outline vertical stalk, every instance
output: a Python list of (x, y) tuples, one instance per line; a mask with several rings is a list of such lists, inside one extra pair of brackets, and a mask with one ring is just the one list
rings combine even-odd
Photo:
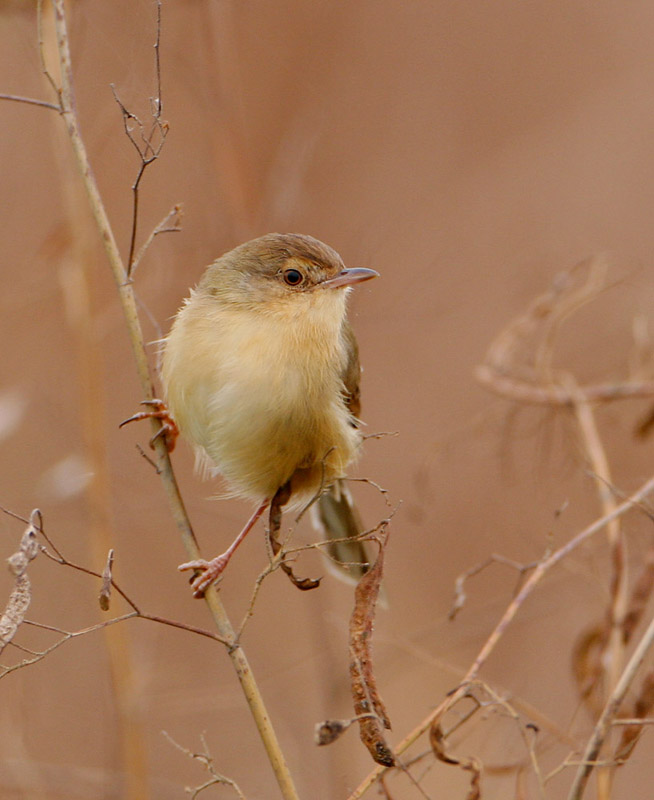
[[(123, 262), (93, 174), (79, 127), (74, 98), (71, 57), (68, 36), (64, 0), (52, 0), (61, 75), (60, 99), (61, 103), (61, 114), (69, 136), (95, 221), (103, 243), (117, 287), (144, 397), (152, 400), (154, 392), (132, 285)], [(206, 594), (205, 599), (221, 637), (231, 643), (228, 652), (261, 737), (283, 797), (287, 800), (298, 800), (298, 795), (270, 720), (257, 684), (242, 647), (235, 639), (234, 630), (216, 590), (213, 586)], [(201, 556), (188, 518), (162, 437), (158, 437), (156, 444), (161, 476), (174, 519), (189, 557), (194, 560)], [(153, 431), (159, 425), (153, 420)]]

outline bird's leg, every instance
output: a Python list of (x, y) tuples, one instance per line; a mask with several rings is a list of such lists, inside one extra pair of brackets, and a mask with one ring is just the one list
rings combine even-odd
[(266, 498), (255, 511), (241, 531), (226, 551), (209, 561), (202, 559), (196, 560), (179, 565), (178, 571), (194, 570), (198, 572), (191, 582), (195, 598), (202, 598), (209, 587), (221, 575), (236, 549), (268, 507), (270, 501)]
[(161, 427), (150, 440), (150, 447), (154, 450), (154, 444), (157, 438), (163, 437), (167, 449), (169, 453), (173, 451), (179, 434), (179, 428), (169, 412), (165, 402), (159, 399), (153, 398), (154, 399), (142, 401), (141, 405), (151, 406), (151, 410), (137, 413), (120, 423), (119, 429), (131, 422), (152, 418), (158, 419), (161, 423)]
[[(275, 556), (280, 552), (282, 546), (277, 537), (281, 528), (282, 512), (283, 506), (287, 503), (290, 498), (291, 494), (290, 482), (286, 482), (275, 494), (270, 504), (268, 535), (268, 540), (272, 551)], [(293, 572), (291, 566), (282, 559), (280, 562), (281, 569), (286, 573), (293, 584), (300, 590), (310, 590), (318, 587), (321, 579), (297, 578)]]

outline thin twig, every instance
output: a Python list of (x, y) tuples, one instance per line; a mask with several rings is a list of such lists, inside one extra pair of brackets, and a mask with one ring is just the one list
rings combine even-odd
[[(212, 632), (202, 628), (144, 612), (116, 581), (106, 567), (101, 573), (71, 561), (64, 556), (50, 537), (46, 534), (41, 513), (38, 509), (33, 510), (29, 520), (1, 506), (0, 511), (21, 521), (28, 524), (28, 532), (32, 531), (43, 537), (54, 552), (52, 553), (43, 545), (37, 546), (37, 551), (56, 563), (100, 580), (103, 585), (107, 584), (121, 596), (134, 613), (129, 615), (129, 618), (135, 617), (144, 619), (210, 638), (227, 646), (232, 646), (232, 642)], [(69, 636), (69, 632), (54, 626), (24, 620), (24, 623)]]
[[(536, 385), (495, 370), (492, 366), (484, 364), (475, 368), (475, 376), (482, 385), (496, 394), (519, 402), (537, 405), (573, 406), (577, 394), (572, 392), (566, 387), (554, 384), (548, 385)], [(579, 393), (589, 402), (607, 402), (630, 398), (650, 398), (654, 396), (654, 381), (643, 381), (635, 382), (627, 381), (622, 383), (599, 384), (579, 387)]]
[(4, 93), (0, 93), (0, 100), (7, 100), (22, 103), (33, 105), (50, 109), (60, 112), (61, 110), (57, 104), (34, 98)]
[(180, 205), (177, 203), (155, 227), (141, 246), (138, 252), (133, 258), (131, 262), (131, 267), (130, 276), (133, 276), (145, 253), (156, 236), (164, 233), (177, 232), (182, 231), (181, 224), (182, 210)]
[(234, 789), (240, 800), (246, 800), (245, 796), (234, 780), (217, 772), (213, 764), (213, 757), (210, 753), (206, 742), (204, 736), (201, 736), (201, 740), (204, 750), (202, 753), (195, 753), (184, 747), (178, 743), (165, 731), (161, 732), (171, 744), (181, 752), (190, 758), (203, 764), (206, 770), (211, 775), (211, 779), (192, 790), (187, 790), (190, 794), (191, 800), (198, 797), (200, 793), (211, 786), (218, 785), (227, 785)]
[[(160, 156), (168, 131), (168, 125), (161, 120), (163, 105), (161, 86), (160, 46), (161, 38), (161, 0), (156, 0), (157, 12), (155, 55), (156, 96), (151, 99), (151, 123), (147, 131), (145, 124), (132, 112), (127, 109), (118, 96), (115, 87), (111, 86), (114, 97), (122, 113), (125, 133), (137, 152), (141, 161), (136, 178), (132, 186), (133, 198), (132, 221), (129, 251), (127, 261), (127, 277), (131, 279), (135, 266), (135, 253), (137, 229), (139, 214), (139, 192), (141, 181), (148, 166)], [(132, 122), (135, 123), (140, 137), (136, 138)], [(146, 247), (152, 240), (152, 235), (146, 243)]]
[[(73, 562), (65, 558), (57, 550), (57, 556), (53, 555), (43, 546), (40, 550), (49, 558), (57, 563), (101, 580), (103, 584), (108, 583), (124, 600), (132, 609), (137, 617), (200, 635), (220, 642), (228, 647), (232, 647), (232, 641), (210, 631), (156, 615), (144, 612), (113, 578), (104, 571), (100, 573)], [(41, 527), (38, 532), (44, 535)], [(52, 542), (48, 540), (51, 547)]]
[(3, 666), (0, 670), (0, 678), (4, 677), (8, 674), (17, 670), (41, 661), (51, 653), (70, 640), (106, 628), (110, 626), (138, 616), (136, 612), (132, 611), (120, 616), (87, 627), (78, 631), (70, 632), (62, 631), (62, 638), (57, 641), (45, 650), (37, 653), (35, 657), (31, 659), (26, 659), (12, 666)]
[(45, 41), (43, 33), (43, 0), (37, 0), (37, 31), (39, 59), (42, 73), (50, 86), (54, 94), (58, 99), (57, 109), (61, 112), (62, 108), (61, 95), (61, 91), (47, 66), (45, 52)]
[[(480, 681), (479, 684), (483, 690), (491, 697), (492, 703), (497, 705), (503, 709), (516, 722), (516, 726), (526, 748), (533, 771), (536, 778), (538, 787), (540, 800), (546, 800), (545, 785), (545, 780), (537, 757), (535, 745), (535, 735), (538, 731), (538, 727), (531, 722), (525, 725), (521, 719), (517, 711), (510, 702), (493, 690), (492, 687), (485, 683)], [(482, 708), (488, 705), (486, 702), (480, 704)]]
[[(525, 573), (535, 568), (542, 559), (526, 564), (522, 564), (499, 554), (492, 554), (487, 559), (461, 573), (455, 580), (455, 594), (453, 602), (448, 615), (449, 620), (454, 619), (458, 613), (463, 607), (467, 601), (467, 597), (464, 586), (468, 579), (476, 576), (493, 564), (499, 564), (510, 567), (519, 573), (519, 580), (521, 581)], [(543, 558), (546, 558), (550, 551), (548, 551)]]

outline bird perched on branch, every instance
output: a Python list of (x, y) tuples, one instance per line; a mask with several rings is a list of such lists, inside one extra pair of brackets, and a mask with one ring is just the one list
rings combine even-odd
[[(374, 270), (360, 267), (347, 268), (335, 250), (309, 236), (297, 234), (269, 234), (236, 247), (211, 264), (178, 313), (163, 346), (162, 375), (166, 403), (133, 418), (155, 415), (164, 421), (170, 449), (174, 444), (174, 425), (226, 480), (232, 494), (258, 503), (251, 518), (227, 550), (210, 561), (199, 560), (180, 565), (180, 569), (197, 571), (192, 587), (199, 597), (220, 575), (237, 547), (265, 510), (270, 509), (269, 533), (275, 553), (281, 548), (276, 538), (283, 506), (300, 507), (319, 495), (317, 516), (330, 537), (351, 539), (362, 550), (357, 537), (362, 531), (347, 488), (342, 484), (348, 466), (356, 457), (361, 444), (359, 387), (360, 371), (357, 342), (346, 316), (346, 296), (353, 285), (378, 276)], [(314, 588), (318, 581), (296, 579), (289, 565), (281, 564), (299, 588)]]

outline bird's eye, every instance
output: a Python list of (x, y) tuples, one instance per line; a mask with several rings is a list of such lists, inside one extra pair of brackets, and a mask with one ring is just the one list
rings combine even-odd
[(303, 278), (303, 274), (299, 270), (293, 269), (286, 269), (283, 274), (284, 280), (288, 286), (298, 286), (302, 282)]

